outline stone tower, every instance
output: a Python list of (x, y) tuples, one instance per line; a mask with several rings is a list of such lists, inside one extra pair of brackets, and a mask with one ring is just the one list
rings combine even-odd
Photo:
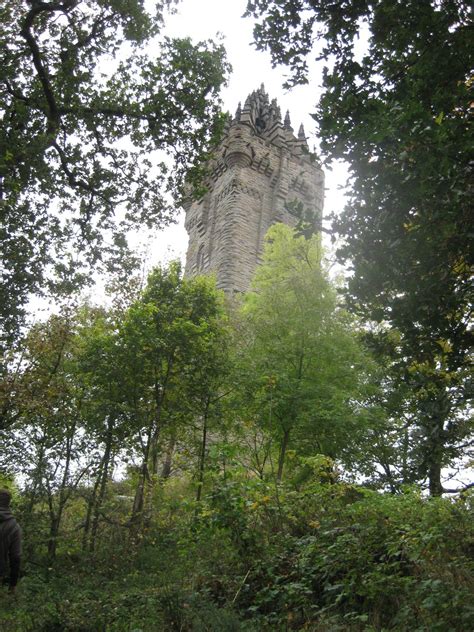
[(189, 236), (185, 275), (216, 273), (218, 287), (230, 294), (247, 290), (262, 250), (265, 233), (271, 225), (277, 222), (295, 225), (298, 219), (290, 211), (299, 203), (321, 216), (324, 196), (324, 175), (321, 169), (311, 160), (303, 127), (294, 135), (288, 112), (283, 122), (276, 100), (270, 102), (263, 86), (249, 95), (242, 109), (240, 103), (235, 116), (230, 124), (210, 166), (210, 175), (207, 184), (207, 192), (202, 199), (187, 204), (185, 226)]

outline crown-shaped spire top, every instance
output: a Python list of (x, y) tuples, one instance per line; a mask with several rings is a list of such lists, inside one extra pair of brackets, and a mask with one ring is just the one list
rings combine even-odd
[(289, 111), (287, 110), (283, 120), (281, 110), (276, 99), (270, 99), (263, 83), (259, 87), (248, 95), (243, 106), (239, 103), (231, 125), (237, 124), (249, 126), (257, 136), (280, 146), (287, 145), (298, 156), (305, 154), (305, 149), (309, 151), (306, 134), (302, 123), (296, 136), (292, 125)]
[(290, 117), (289, 110), (287, 110), (284, 121), (284, 129), (291, 131), (293, 131), (292, 124), (291, 126), (291, 121)]

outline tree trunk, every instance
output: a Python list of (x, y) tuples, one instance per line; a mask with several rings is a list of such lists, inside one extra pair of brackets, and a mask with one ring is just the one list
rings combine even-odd
[(150, 471), (151, 479), (154, 480), (156, 479), (158, 472), (158, 456), (159, 458), (158, 444), (160, 433), (161, 428), (159, 419), (157, 419), (155, 423), (155, 428), (151, 437), (151, 456)]
[(137, 487), (135, 494), (131, 518), (132, 530), (137, 531), (140, 526), (144, 505), (145, 485), (146, 481), (149, 477), (148, 468), (148, 463), (150, 448), (152, 428), (150, 423), (147, 435), (142, 464)]
[(198, 484), (196, 496), (196, 501), (200, 502), (202, 494), (202, 489), (204, 480), (205, 462), (207, 446), (208, 417), (210, 401), (209, 396), (206, 401), (205, 409), (203, 417), (203, 425), (201, 446), (199, 464), (198, 480)]
[(280, 483), (282, 479), (283, 473), (284, 463), (290, 435), (290, 430), (284, 430), (284, 431), (280, 446), (280, 451), (278, 464), (277, 479), (278, 483)]
[(47, 548), (49, 562), (51, 563), (55, 560), (57, 545), (57, 541), (59, 533), (60, 520), (60, 516), (56, 515), (51, 517), (50, 524), (50, 529), (48, 541), (48, 550)]
[(412, 476), (408, 466), (409, 460), (409, 433), (408, 428), (406, 428), (403, 435), (402, 446), (402, 465), (401, 469), (402, 475), (402, 480), (404, 484), (408, 484), (412, 482)]
[(91, 535), (89, 548), (92, 553), (95, 548), (97, 534), (99, 522), (100, 511), (105, 495), (109, 471), (110, 460), (111, 460), (113, 428), (113, 420), (109, 420), (107, 431), (105, 450), (99, 477), (100, 483), (98, 496), (96, 496), (96, 501), (94, 505)]
[(173, 429), (171, 436), (169, 440), (166, 452), (163, 466), (161, 476), (164, 479), (168, 479), (171, 473), (172, 467), (172, 459), (176, 443), (176, 431)]
[(69, 495), (66, 490), (68, 485), (70, 468), (72, 457), (72, 448), (77, 424), (73, 423), (66, 438), (66, 450), (64, 470), (57, 496), (58, 496), (58, 507), (56, 513), (54, 510), (54, 502), (53, 493), (50, 489), (48, 501), (50, 512), (50, 534), (48, 542), (48, 557), (51, 562), (55, 559), (57, 544), (57, 539), (59, 534), (63, 511), (69, 497)]
[(38, 490), (41, 486), (44, 464), (44, 449), (45, 438), (43, 435), (40, 445), (38, 459), (38, 463), (34, 471), (32, 478), (32, 484), (30, 490), (26, 492), (26, 497), (29, 499), (24, 514), (27, 523), (29, 522), (32, 516), (33, 510), (38, 498)]
[(442, 495), (443, 491), (443, 487), (441, 481), (441, 460), (436, 458), (431, 461), (428, 472), (429, 484), (429, 490), (430, 496), (434, 497), (438, 497)]
[(444, 414), (431, 419), (427, 427), (428, 441), (427, 440), (425, 461), (426, 467), (426, 472), (428, 476), (429, 488), (430, 496), (441, 496), (443, 492), (443, 487), (441, 481), (441, 477), (443, 458), (445, 451), (444, 424)]
[(93, 509), (96, 501), (97, 492), (100, 481), (100, 477), (102, 466), (102, 462), (93, 487), (92, 493), (90, 496), (87, 506), (86, 518), (85, 519), (83, 536), (82, 541), (82, 550), (85, 551), (88, 545)]

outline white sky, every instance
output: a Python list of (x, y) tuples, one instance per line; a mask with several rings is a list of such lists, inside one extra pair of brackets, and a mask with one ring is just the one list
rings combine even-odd
[[(222, 94), (224, 109), (234, 113), (239, 101), (244, 102), (248, 94), (264, 83), (270, 98), (277, 98), (283, 114), (289, 109), (293, 128), (297, 131), (301, 122), (304, 125), (310, 148), (318, 147), (314, 122), (310, 115), (319, 99), (322, 67), (311, 66), (310, 84), (285, 91), (282, 86), (285, 80), (285, 68), (272, 69), (269, 54), (256, 51), (252, 43), (253, 20), (241, 17), (245, 10), (247, 0), (183, 0), (177, 7), (177, 14), (166, 17), (167, 35), (178, 37), (190, 37), (194, 41), (214, 38), (218, 32), (223, 35), (229, 61), (233, 68), (228, 87), (224, 89)], [(149, 247), (149, 264), (168, 261), (174, 258), (185, 258), (188, 238), (184, 226), (184, 216), (182, 212), (178, 223), (156, 234), (151, 240)], [(332, 172), (326, 171), (326, 191), (324, 211), (325, 216), (342, 209), (344, 198), (342, 191), (337, 188), (345, 184), (347, 172), (343, 164), (335, 166)]]

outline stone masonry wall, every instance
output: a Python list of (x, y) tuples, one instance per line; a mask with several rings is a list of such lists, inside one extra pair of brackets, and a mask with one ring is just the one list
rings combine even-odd
[(239, 106), (235, 118), (231, 123), (211, 165), (207, 194), (200, 200), (193, 201), (187, 206), (185, 224), (189, 237), (185, 275), (216, 273), (218, 287), (230, 294), (247, 290), (262, 251), (264, 236), (270, 226), (279, 221), (293, 226), (298, 221), (291, 212), (292, 203), (301, 203), (321, 217), (324, 197), (324, 173), (310, 157), (302, 125), (296, 138), (293, 132), (288, 112), (283, 123), (279, 108), (274, 99), (271, 103), (263, 87), (248, 96), (243, 109)]

